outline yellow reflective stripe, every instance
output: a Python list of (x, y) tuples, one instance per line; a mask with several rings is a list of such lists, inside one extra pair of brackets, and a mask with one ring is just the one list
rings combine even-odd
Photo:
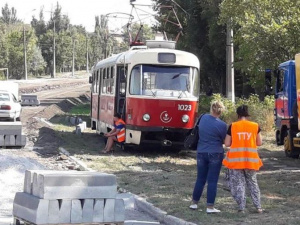
[(230, 163), (233, 162), (249, 162), (258, 163), (259, 161), (259, 159), (255, 158), (247, 158), (243, 157), (239, 158), (229, 158), (227, 157), (224, 159)]
[(233, 148), (228, 151), (232, 152), (257, 152), (257, 149), (255, 148)]

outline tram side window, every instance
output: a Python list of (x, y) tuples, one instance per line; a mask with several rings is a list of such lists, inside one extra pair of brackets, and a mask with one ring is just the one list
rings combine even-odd
[(99, 82), (100, 78), (99, 80), (100, 76), (100, 72), (98, 69), (97, 73), (96, 86), (96, 93), (99, 93)]
[(136, 95), (140, 95), (141, 93), (141, 79), (140, 66), (135, 66), (137, 67), (134, 67), (131, 73), (130, 82), (130, 94)]
[(106, 93), (110, 93), (110, 68), (106, 68), (106, 78), (105, 83), (106, 89)]
[(107, 81), (106, 76), (106, 68), (104, 68), (103, 71), (103, 80), (102, 93), (106, 93), (106, 79)]
[(126, 77), (127, 65), (125, 68), (124, 65), (120, 66), (118, 66), (117, 69), (117, 78), (119, 78), (115, 80), (118, 80), (119, 84), (119, 92), (120, 96), (125, 96), (126, 82)]
[(100, 69), (99, 72), (100, 73), (99, 80), (99, 93), (104, 93), (102, 92), (103, 84), (103, 69)]
[(98, 72), (98, 83), (97, 81), (98, 85), (98, 89), (97, 93), (99, 93), (100, 95), (101, 91), (101, 69), (99, 69)]
[(199, 96), (199, 85), (200, 87), (199, 75), (198, 70), (196, 68), (192, 68), (192, 72), (193, 86), (193, 95), (195, 96)]
[(114, 81), (114, 67), (111, 67), (111, 77), (110, 88), (111, 86), (110, 93), (113, 94), (114, 94), (115, 90)]
[(96, 93), (96, 82), (97, 84), (96, 79), (96, 72), (94, 72), (93, 77), (93, 89), (92, 87), (93, 93)]

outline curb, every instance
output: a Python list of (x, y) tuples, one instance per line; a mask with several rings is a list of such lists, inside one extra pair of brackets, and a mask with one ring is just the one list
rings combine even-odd
[(179, 218), (166, 214), (168, 213), (156, 207), (151, 203), (147, 202), (146, 199), (143, 198), (134, 194), (132, 194), (134, 197), (136, 205), (137, 208), (142, 210), (146, 212), (150, 215), (152, 216), (160, 222), (165, 224), (168, 225), (197, 225), (197, 224), (190, 222), (188, 222)]
[[(131, 193), (133, 195), (135, 203), (136, 208), (142, 210), (152, 216), (160, 222), (166, 225), (200, 225), (194, 223), (188, 222), (181, 219), (168, 214), (164, 211), (156, 207), (151, 203), (147, 202), (146, 199)], [(70, 154), (68, 151), (61, 147), (59, 147), (59, 151), (67, 156), (72, 160), (79, 165), (80, 170), (89, 171), (96, 171), (87, 167), (87, 165), (73, 156), (70, 156)]]

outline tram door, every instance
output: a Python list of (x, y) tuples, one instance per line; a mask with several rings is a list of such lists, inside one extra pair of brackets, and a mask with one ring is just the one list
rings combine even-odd
[(116, 88), (115, 109), (116, 113), (119, 113), (124, 121), (125, 118), (125, 111), (126, 101), (125, 103), (126, 97), (126, 87), (127, 69), (127, 65), (118, 65), (117, 68), (116, 84)]

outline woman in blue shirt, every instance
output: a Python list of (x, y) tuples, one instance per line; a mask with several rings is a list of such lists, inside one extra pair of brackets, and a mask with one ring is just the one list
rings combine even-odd
[(227, 130), (227, 126), (226, 123), (219, 119), (222, 113), (225, 109), (224, 104), (220, 101), (215, 101), (211, 103), (210, 114), (204, 114), (201, 118), (199, 124), (199, 139), (197, 147), (197, 179), (194, 187), (192, 204), (190, 205), (190, 209), (194, 209), (194, 210), (198, 208), (198, 203), (200, 199), (206, 182), (207, 182), (207, 206), (206, 213), (217, 213), (221, 211), (215, 208), (214, 207), (215, 199), (217, 191), (217, 184), (220, 172), (222, 166), (222, 162), (224, 155), (223, 142), (225, 138)]

